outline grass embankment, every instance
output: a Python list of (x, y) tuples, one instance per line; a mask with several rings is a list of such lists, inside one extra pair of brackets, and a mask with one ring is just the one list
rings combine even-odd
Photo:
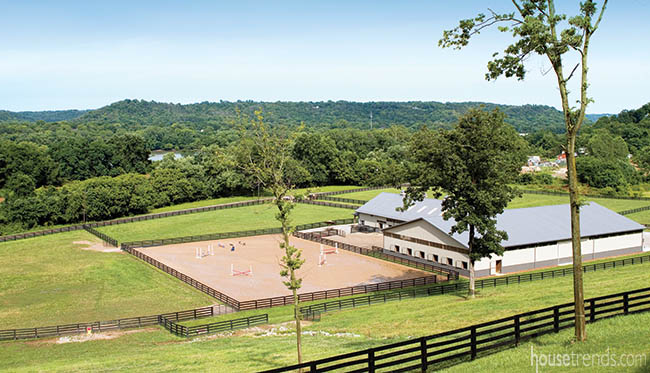
[[(295, 337), (281, 330), (275, 335), (266, 336), (259, 332), (239, 332), (227, 337), (203, 337), (189, 340), (173, 336), (161, 328), (124, 335), (116, 339), (64, 344), (25, 341), (0, 343), (0, 370), (23, 371), (47, 370), (52, 371), (74, 371), (127, 369), (141, 371), (184, 371), (249, 372), (295, 363)], [(403, 340), (410, 337), (428, 335), (551, 305), (572, 301), (572, 281), (571, 276), (535, 282), (480, 290), (476, 300), (467, 300), (461, 295), (445, 295), (414, 299), (325, 314), (320, 322), (312, 323), (305, 328), (310, 334), (303, 337), (305, 359), (311, 360)], [(586, 298), (649, 286), (647, 280), (650, 263), (585, 274), (585, 288)], [(291, 307), (283, 307), (269, 310), (272, 324), (291, 320)], [(628, 316), (628, 322), (634, 322), (635, 332), (640, 336), (647, 336), (650, 330), (648, 322), (638, 323)], [(208, 320), (214, 321), (251, 315), (252, 311)], [(599, 322), (588, 326), (588, 334), (596, 338)]]
[(76, 241), (101, 242), (97, 238), (84, 231), (76, 231), (4, 243), (0, 244), (0, 329), (31, 327), (102, 320), (155, 314), (199, 307), (215, 303), (214, 299), (170, 276), (154, 269), (149, 265), (126, 254), (118, 252), (107, 253), (80, 249), (86, 245), (72, 244)]
[[(640, 333), (640, 329), (647, 331), (650, 323), (650, 313), (622, 316), (600, 321), (588, 326), (588, 340), (583, 343), (574, 343), (574, 329), (568, 329), (556, 334), (547, 335), (495, 354), (482, 357), (473, 361), (457, 365), (442, 371), (447, 372), (497, 372), (502, 371), (525, 372), (549, 371), (598, 372), (624, 371), (629, 372), (650, 372), (650, 348), (648, 344), (647, 333)], [(556, 357), (560, 354), (560, 360)]]
[[(122, 242), (139, 240), (167, 238), (215, 233), (279, 227), (279, 223), (275, 220), (276, 208), (271, 204), (258, 205), (211, 211), (117, 225), (98, 228), (98, 230)], [(298, 204), (292, 212), (292, 222), (297, 225), (335, 219), (352, 218), (352, 210), (321, 206)]]

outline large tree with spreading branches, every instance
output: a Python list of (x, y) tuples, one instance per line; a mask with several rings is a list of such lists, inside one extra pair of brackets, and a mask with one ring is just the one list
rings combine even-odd
[[(509, 13), (499, 13), (489, 10), (489, 14), (480, 14), (473, 18), (461, 20), (456, 28), (445, 31), (438, 44), (442, 47), (450, 47), (459, 49), (466, 46), (472, 38), (491, 26), (497, 26), (501, 32), (511, 33), (515, 41), (506, 47), (503, 54), (494, 53), (492, 60), (488, 62), (486, 80), (492, 80), (502, 76), (524, 79), (526, 72), (524, 65), (530, 55), (539, 55), (547, 58), (556, 76), (560, 95), (566, 130), (566, 147), (569, 186), (574, 275), (575, 335), (578, 341), (586, 340), (580, 228), (580, 207), (579, 188), (576, 170), (576, 137), (584, 121), (587, 106), (592, 101), (587, 95), (588, 55), (591, 38), (598, 28), (607, 5), (607, 0), (599, 6), (595, 1), (589, 0), (580, 3), (578, 13), (571, 17), (557, 13), (554, 0), (512, 0), (513, 11)], [(574, 76), (579, 76), (579, 94), (576, 107), (572, 103), (567, 85)], [(575, 52), (578, 58), (575, 65), (565, 67), (565, 63), (571, 52)]]

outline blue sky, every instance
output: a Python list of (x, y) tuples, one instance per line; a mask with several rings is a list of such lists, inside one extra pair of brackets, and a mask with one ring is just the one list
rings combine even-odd
[[(523, 82), (505, 78), (492, 82), (485, 82), (486, 63), (493, 52), (502, 50), (511, 38), (495, 31), (483, 33), (462, 51), (437, 48), (443, 29), (453, 28), (459, 19), (471, 17), (489, 6), (496, 11), (510, 11), (510, 0), (457, 1), (209, 1), (0, 1), (0, 110), (38, 110), (99, 107), (126, 98), (186, 103), (224, 100), (305, 101), (328, 100), (377, 101), (429, 100), (446, 102), (481, 101), (511, 104), (543, 104), (559, 107), (560, 101), (553, 73), (541, 74), (551, 66), (541, 58), (529, 59), (527, 80)], [(644, 21), (650, 11), (650, 2), (643, 0), (611, 1), (600, 29), (593, 38), (590, 57), (590, 94), (595, 100), (588, 111), (592, 113), (616, 113), (624, 109), (636, 108), (650, 101), (647, 88), (650, 76), (650, 32)], [(577, 1), (560, 0), (561, 10), (575, 12)]]

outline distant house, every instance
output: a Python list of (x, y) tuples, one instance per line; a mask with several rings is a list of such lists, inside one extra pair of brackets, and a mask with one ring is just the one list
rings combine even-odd
[[(452, 267), (463, 275), (468, 275), (468, 233), (449, 235), (450, 229), (455, 223), (452, 219), (445, 221), (442, 217), (441, 200), (429, 199), (417, 203), (404, 212), (396, 211), (403, 203), (400, 194), (382, 193), (355, 211), (360, 225), (377, 228), (383, 232), (383, 250), (423, 262), (434, 262), (443, 267)], [(572, 253), (569, 204), (507, 210), (497, 218), (497, 229), (507, 231), (509, 238), (501, 244), (505, 249), (504, 255), (485, 258), (475, 263), (475, 275), (479, 277), (572, 263)], [(642, 252), (643, 226), (596, 203), (592, 202), (581, 208), (582, 253), (585, 260)]]

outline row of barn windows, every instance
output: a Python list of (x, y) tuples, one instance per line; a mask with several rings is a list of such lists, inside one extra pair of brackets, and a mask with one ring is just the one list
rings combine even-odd
[(429, 254), (429, 258), (426, 258), (426, 253), (423, 251), (413, 250), (412, 248), (408, 248), (404, 251), (402, 251), (399, 245), (393, 245), (396, 252), (409, 255), (418, 258), (426, 260), (430, 260), (434, 262), (460, 268), (467, 270), (468, 268), (468, 262), (457, 260), (454, 264), (454, 259), (449, 257), (441, 257), (436, 254)]

